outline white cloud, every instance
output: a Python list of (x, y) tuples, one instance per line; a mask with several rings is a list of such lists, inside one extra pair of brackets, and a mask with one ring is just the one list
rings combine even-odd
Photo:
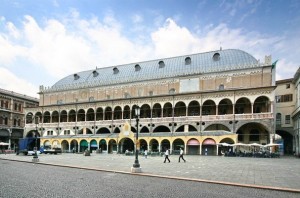
[[(180, 26), (171, 18), (167, 19), (164, 24), (160, 25), (160, 22), (155, 21), (154, 27), (159, 26), (150, 33), (150, 39), (136, 32), (132, 37), (123, 35), (123, 25), (118, 22), (110, 12), (102, 21), (95, 17), (88, 20), (80, 18), (80, 14), (74, 9), (70, 14), (61, 20), (55, 19), (46, 19), (41, 25), (31, 16), (25, 16), (23, 23), (23, 27), (17, 27), (11, 22), (6, 23), (7, 32), (0, 31), (0, 59), (1, 79), (11, 79), (9, 80), (1, 80), (1, 87), (9, 90), (18, 91), (35, 94), (38, 90), (38, 85), (33, 85), (32, 76), (28, 76), (28, 79), (18, 79), (18, 74), (11, 71), (13, 66), (16, 72), (25, 65), (15, 65), (25, 60), (28, 65), (32, 64), (31, 68), (27, 66), (29, 70), (36, 71), (37, 69), (44, 72), (52, 79), (58, 80), (73, 73), (98, 67), (111, 66), (133, 62), (180, 55), (217, 50), (222, 46), (223, 49), (234, 48), (244, 50), (263, 62), (264, 56), (272, 53), (274, 61), (279, 58), (277, 70), (277, 79), (292, 77), (297, 68), (295, 62), (295, 54), (286, 54), (291, 51), (282, 50), (297, 46), (298, 38), (291, 41), (287, 35), (279, 37), (271, 37), (267, 35), (262, 35), (256, 32), (251, 32), (240, 29), (231, 29), (225, 24), (211, 24), (204, 27), (197, 27), (197, 32), (194, 33), (186, 27)], [(44, 79), (34, 81), (43, 82), (44, 86), (48, 83)], [(145, 41), (141, 41), (135, 38), (145, 39)], [(158, 21), (163, 20), (161, 15)], [(39, 74), (34, 76), (39, 79)], [(285, 60), (281, 57), (287, 57)], [(145, 25), (141, 22), (141, 26)]]
[(143, 22), (143, 17), (141, 15), (135, 14), (131, 17), (134, 24), (135, 23), (139, 23)]
[(38, 91), (37, 87), (29, 82), (28, 83), (28, 79), (21, 79), (10, 71), (8, 69), (0, 67), (0, 80), (1, 78), (0, 84), (0, 88), (5, 89), (9, 91), (12, 91), (29, 96), (35, 97), (38, 98), (37, 91), (38, 93)]
[(188, 53), (193, 53), (199, 51), (201, 46), (200, 39), (193, 35), (188, 29), (184, 27), (180, 27), (171, 19), (167, 19), (167, 20), (164, 26), (158, 29), (157, 31), (152, 33), (151, 36), (153, 42), (155, 55), (159, 57), (164, 57), (180, 55)]

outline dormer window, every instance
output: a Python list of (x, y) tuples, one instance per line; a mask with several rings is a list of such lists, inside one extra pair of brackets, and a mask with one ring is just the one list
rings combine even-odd
[(135, 67), (135, 71), (140, 71), (141, 69), (140, 65), (138, 64), (136, 64)]
[(220, 54), (219, 53), (215, 53), (213, 56), (213, 60), (215, 61), (219, 61), (220, 59)]
[(173, 88), (169, 90), (169, 94), (175, 94), (176, 90)]
[(165, 65), (164, 61), (159, 61), (158, 65), (159, 63), (159, 68), (164, 68), (165, 66)]
[(113, 74), (118, 74), (119, 72), (118, 68), (114, 67), (116, 68), (113, 68)]
[(95, 69), (93, 72), (93, 77), (97, 77), (99, 74)]
[(78, 80), (80, 77), (78, 74), (74, 74), (74, 80)]
[(222, 84), (219, 85), (219, 90), (224, 90), (224, 85)]
[(191, 63), (191, 59), (192, 58), (188, 57), (186, 58), (185, 59), (185, 65), (190, 65)]

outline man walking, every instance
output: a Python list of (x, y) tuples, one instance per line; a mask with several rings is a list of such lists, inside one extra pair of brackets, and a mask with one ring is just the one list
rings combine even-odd
[(167, 159), (168, 160), (170, 164), (170, 161), (168, 157), (169, 155), (169, 149), (166, 149), (165, 154), (165, 158), (164, 162), (165, 164)]
[(186, 161), (183, 157), (183, 155), (184, 153), (182, 148), (180, 148), (180, 152), (179, 161), (180, 164), (180, 159), (182, 159), (185, 163)]

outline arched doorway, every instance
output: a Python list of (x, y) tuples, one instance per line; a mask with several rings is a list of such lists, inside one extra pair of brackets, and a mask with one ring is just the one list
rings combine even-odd
[(99, 146), (100, 153), (105, 152), (107, 152), (107, 145), (106, 140), (102, 139), (101, 141), (100, 139)]
[(200, 144), (198, 140), (196, 139), (190, 139), (187, 143), (187, 154), (192, 155), (199, 155), (200, 153)]
[(202, 155), (206, 155), (204, 156), (211, 155), (216, 155), (216, 144), (215, 140), (211, 139), (212, 138), (208, 138), (204, 140), (202, 144)]
[(90, 148), (91, 152), (96, 151), (98, 149), (98, 145), (96, 140), (92, 139), (94, 140), (91, 140), (90, 144)]
[(165, 149), (170, 149), (170, 144), (169, 140), (165, 139), (163, 141), (162, 139), (161, 146), (161, 151), (164, 152), (167, 150)]
[(71, 149), (73, 153), (78, 152), (78, 150), (76, 150), (80, 147), (78, 147), (78, 143), (77, 140), (72, 140), (71, 143)]
[(134, 152), (135, 150), (134, 151), (135, 146), (133, 141), (129, 138), (123, 138), (119, 143), (119, 152), (121, 153), (125, 153), (125, 151)]
[(62, 153), (63, 152), (68, 152), (69, 150), (69, 145), (68, 141), (64, 140), (63, 140), (61, 144)]
[(180, 153), (180, 149), (181, 147), (184, 151), (185, 148), (185, 145), (183, 140), (181, 139), (175, 139), (173, 142), (173, 153), (175, 154), (179, 154)]
[(115, 140), (113, 139), (111, 139), (108, 144), (108, 153), (110, 153), (117, 152), (117, 144)]
[(154, 152), (159, 152), (159, 144), (157, 140), (156, 139), (152, 139), (151, 141), (150, 139), (149, 147), (149, 151)]
[(147, 140), (141, 139), (139, 140), (140, 144), (140, 151), (142, 152), (146, 150), (148, 150), (148, 145), (146, 141)]
[(81, 140), (80, 143), (80, 147), (79, 152), (84, 152), (87, 148), (88, 150), (88, 142), (85, 140)]

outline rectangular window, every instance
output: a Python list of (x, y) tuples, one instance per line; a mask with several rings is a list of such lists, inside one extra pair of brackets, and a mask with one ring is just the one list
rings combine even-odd
[(275, 95), (276, 103), (289, 102), (293, 101), (293, 94), (288, 94), (284, 95), (280, 95), (276, 96)]
[(285, 118), (285, 124), (290, 124), (290, 115), (286, 115)]
[(290, 88), (290, 84), (286, 84), (286, 89), (289, 89)]
[(65, 130), (64, 133), (64, 135), (70, 135), (70, 130)]

